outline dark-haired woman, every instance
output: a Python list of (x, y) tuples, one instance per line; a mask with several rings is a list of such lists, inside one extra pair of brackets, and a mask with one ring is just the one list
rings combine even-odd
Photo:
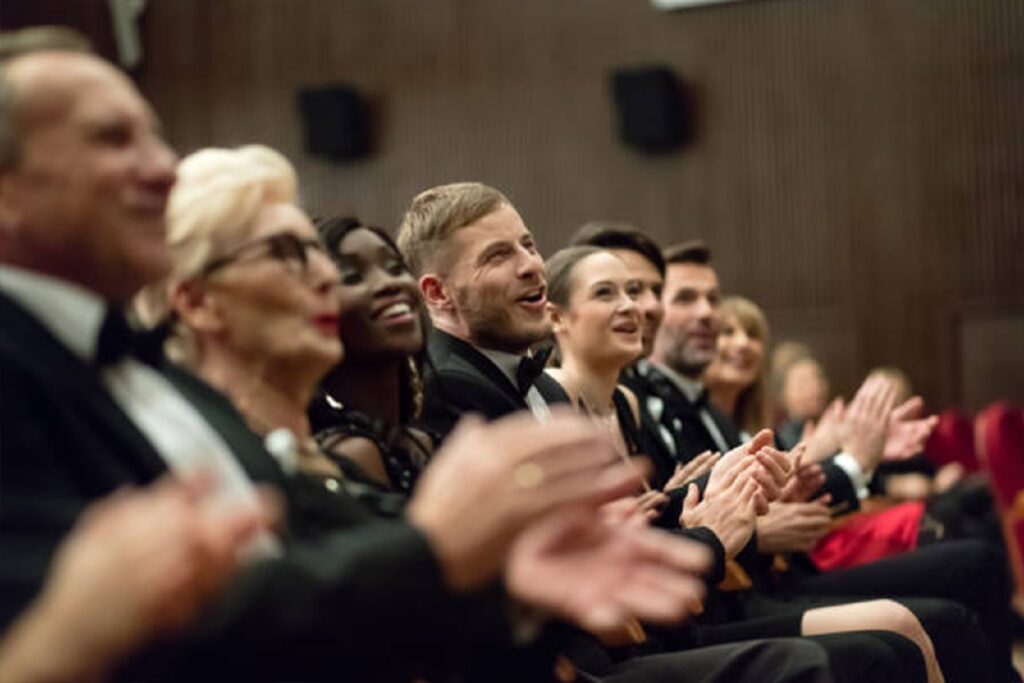
[(317, 227), (328, 252), (341, 273), (339, 297), (339, 333), (345, 349), (344, 359), (330, 371), (311, 407), (310, 415), (317, 440), (325, 451), (333, 455), (349, 476), (383, 490), (409, 495), (434, 446), (431, 437), (406, 425), (418, 415), (421, 405), (420, 369), (423, 361), (424, 329), (421, 301), (414, 281), (392, 239), (382, 229), (364, 225), (352, 217), (318, 219)]

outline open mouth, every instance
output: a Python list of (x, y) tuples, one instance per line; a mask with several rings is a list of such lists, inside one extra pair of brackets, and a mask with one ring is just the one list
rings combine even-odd
[(392, 319), (410, 315), (412, 314), (412, 308), (408, 302), (396, 302), (386, 307), (379, 313), (379, 317), (385, 319)]
[(542, 308), (546, 303), (546, 287), (541, 287), (531, 291), (517, 299), (517, 302), (529, 308)]
[(618, 323), (612, 326), (612, 330), (615, 332), (632, 335), (640, 333), (640, 326), (636, 323), (631, 321)]

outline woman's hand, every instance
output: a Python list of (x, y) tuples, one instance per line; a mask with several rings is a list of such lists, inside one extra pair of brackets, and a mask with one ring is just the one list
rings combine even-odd
[(679, 488), (711, 471), (712, 467), (719, 461), (721, 454), (717, 452), (705, 451), (686, 463), (677, 465), (673, 474), (663, 487), (666, 492)]

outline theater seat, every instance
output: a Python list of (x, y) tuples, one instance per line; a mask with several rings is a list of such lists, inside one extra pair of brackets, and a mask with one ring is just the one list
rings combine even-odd
[(1024, 596), (1024, 412), (1006, 401), (991, 405), (979, 414), (976, 423), (977, 446), (988, 471), (994, 498), (1000, 514), (1004, 534), (1014, 573), (1018, 596)]
[(968, 474), (980, 471), (980, 466), (975, 449), (974, 426), (966, 413), (956, 409), (949, 409), (941, 413), (935, 428), (930, 435), (924, 447), (924, 455), (938, 468), (951, 463), (960, 463)]

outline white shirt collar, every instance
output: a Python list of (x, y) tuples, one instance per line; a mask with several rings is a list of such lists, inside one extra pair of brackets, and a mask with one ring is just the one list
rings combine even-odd
[(102, 298), (81, 286), (49, 276), (3, 263), (0, 267), (0, 290), (28, 310), (60, 341), (83, 360), (90, 360), (94, 357), (98, 337), (105, 313), (106, 305)]
[(681, 375), (666, 365), (657, 363), (656, 367), (671, 381), (680, 389), (691, 403), (697, 400), (704, 389), (703, 384), (698, 380), (693, 380)]

